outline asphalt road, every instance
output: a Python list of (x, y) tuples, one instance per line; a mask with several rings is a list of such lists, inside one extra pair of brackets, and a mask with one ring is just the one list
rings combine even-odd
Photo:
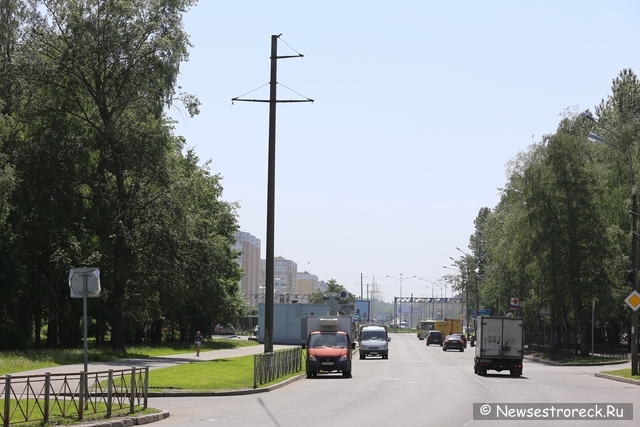
[[(473, 419), (473, 403), (542, 403), (552, 405), (567, 403), (634, 403), (634, 421), (614, 421), (615, 426), (636, 426), (640, 416), (640, 387), (595, 377), (593, 373), (625, 367), (621, 365), (605, 367), (600, 366), (558, 367), (525, 361), (522, 378), (512, 378), (506, 373), (492, 373), (482, 378), (473, 373), (473, 347), (464, 352), (450, 351), (444, 353), (439, 345), (428, 347), (413, 334), (391, 334), (390, 353), (388, 361), (378, 358), (354, 359), (353, 379), (344, 379), (336, 375), (319, 376), (313, 379), (303, 379), (267, 393), (239, 396), (160, 398), (150, 398), (149, 406), (169, 411), (171, 415), (165, 420), (154, 423), (155, 427), (213, 426), (264, 427), (391, 426), (483, 426), (508, 425), (515, 422), (518, 427), (531, 426), (583, 426), (586, 420), (485, 421)], [(608, 421), (593, 421), (590, 425), (608, 425)]]

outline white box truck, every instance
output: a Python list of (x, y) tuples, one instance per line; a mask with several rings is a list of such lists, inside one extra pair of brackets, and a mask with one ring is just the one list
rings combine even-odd
[(523, 318), (515, 317), (491, 317), (479, 316), (477, 320), (475, 356), (474, 361), (474, 372), (479, 375), (486, 375), (488, 370), (502, 371), (508, 370), (511, 376), (518, 377), (522, 374), (522, 367), (524, 352), (524, 325)]

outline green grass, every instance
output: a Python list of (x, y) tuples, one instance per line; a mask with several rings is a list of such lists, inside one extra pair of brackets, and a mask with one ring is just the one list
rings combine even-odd
[(634, 377), (631, 373), (631, 368), (625, 368), (627, 369), (622, 369), (610, 371), (605, 371), (601, 374), (605, 374), (617, 376), (629, 379), (640, 380), (640, 375), (635, 375)]
[[(0, 351), (0, 375), (5, 375), (13, 373), (63, 365), (80, 364), (84, 362), (84, 349), (66, 349), (62, 350), (42, 349), (27, 349), (29, 350)], [(89, 348), (88, 353), (89, 362), (110, 361), (124, 357), (131, 358), (145, 358), (177, 354), (190, 353), (195, 351), (192, 345), (176, 343), (152, 347), (148, 346), (128, 347), (126, 356), (107, 349), (101, 349)], [(207, 351), (259, 345), (256, 342), (236, 339), (217, 339), (203, 342), (201, 351)]]
[[(38, 403), (33, 399), (21, 399), (22, 411), (16, 408), (16, 404), (15, 400), (10, 400), (11, 425), (21, 424), (19, 426), (31, 427), (49, 425), (78, 425), (78, 412), (74, 406), (67, 407), (65, 416), (57, 405), (53, 405), (50, 415), (49, 423), (45, 424), (42, 418), (42, 413), (39, 409), (29, 413), (29, 421), (26, 421), (23, 412), (27, 407), (32, 408)], [(112, 420), (116, 418), (137, 416), (160, 412), (158, 409), (150, 408), (143, 409), (143, 406), (134, 406), (134, 414), (130, 413), (128, 404), (123, 409), (114, 408), (110, 418), (106, 418), (106, 411), (107, 407), (104, 403), (100, 403), (93, 407), (89, 406), (89, 409), (85, 410), (82, 421)], [(0, 400), (0, 407), (4, 407), (4, 400)], [(38, 404), (43, 405), (42, 399)]]
[(388, 332), (399, 333), (404, 333), (417, 334), (417, 330), (416, 329), (402, 328), (388, 328)]
[[(240, 357), (199, 362), (151, 370), (149, 374), (149, 391), (162, 391), (181, 390), (206, 391), (227, 390), (253, 388), (254, 355)], [(301, 371), (279, 378), (273, 382), (258, 387), (265, 387), (300, 374)]]

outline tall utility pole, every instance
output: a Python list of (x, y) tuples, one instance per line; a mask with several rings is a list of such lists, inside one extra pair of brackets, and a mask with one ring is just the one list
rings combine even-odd
[[(626, 150), (624, 147), (624, 139), (617, 133), (594, 118), (589, 112), (585, 111), (579, 115), (589, 120), (615, 137), (622, 145), (616, 144), (606, 140), (597, 134), (591, 133), (588, 134), (588, 141), (599, 143), (604, 143), (616, 149), (626, 156), (629, 163), (629, 175), (632, 205), (631, 209), (632, 223), (632, 251), (631, 260), (632, 264), (631, 281), (632, 292), (638, 290), (638, 253), (637, 216), (639, 215), (635, 190), (635, 175), (633, 165), (633, 161), (632, 144)], [(638, 334), (638, 314), (637, 310), (632, 310), (631, 315), (631, 372), (632, 376), (639, 375)]]
[(265, 100), (232, 98), (232, 101), (269, 102), (268, 163), (267, 204), (266, 272), (265, 291), (265, 323), (264, 328), (265, 332), (264, 353), (273, 353), (273, 325), (274, 303), (274, 265), (275, 261), (274, 252), (275, 218), (275, 171), (276, 149), (276, 103), (291, 102), (313, 102), (313, 99), (297, 100), (277, 100), (277, 59), (300, 58), (305, 56), (301, 54), (286, 56), (277, 56), (277, 42), (281, 35), (271, 35), (271, 58), (270, 85), (270, 100)]

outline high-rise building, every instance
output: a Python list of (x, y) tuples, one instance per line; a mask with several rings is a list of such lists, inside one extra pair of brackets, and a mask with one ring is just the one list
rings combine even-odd
[(311, 294), (317, 291), (319, 287), (319, 283), (318, 276), (312, 274), (306, 271), (302, 272), (297, 272), (297, 294)]
[[(297, 294), (297, 265), (294, 261), (288, 260), (280, 256), (276, 256), (274, 259), (274, 296), (282, 295), (283, 302), (287, 301), (288, 297)], [(266, 272), (266, 259), (260, 260), (263, 274)], [(262, 279), (262, 284), (266, 283), (264, 276)]]
[(237, 261), (244, 270), (244, 274), (241, 280), (240, 285), (241, 290), (250, 305), (257, 306), (258, 296), (261, 292), (260, 283), (262, 277), (261, 272), (260, 245), (261, 243), (259, 239), (247, 232), (238, 231), (235, 233), (236, 243), (232, 249), (242, 252)]

